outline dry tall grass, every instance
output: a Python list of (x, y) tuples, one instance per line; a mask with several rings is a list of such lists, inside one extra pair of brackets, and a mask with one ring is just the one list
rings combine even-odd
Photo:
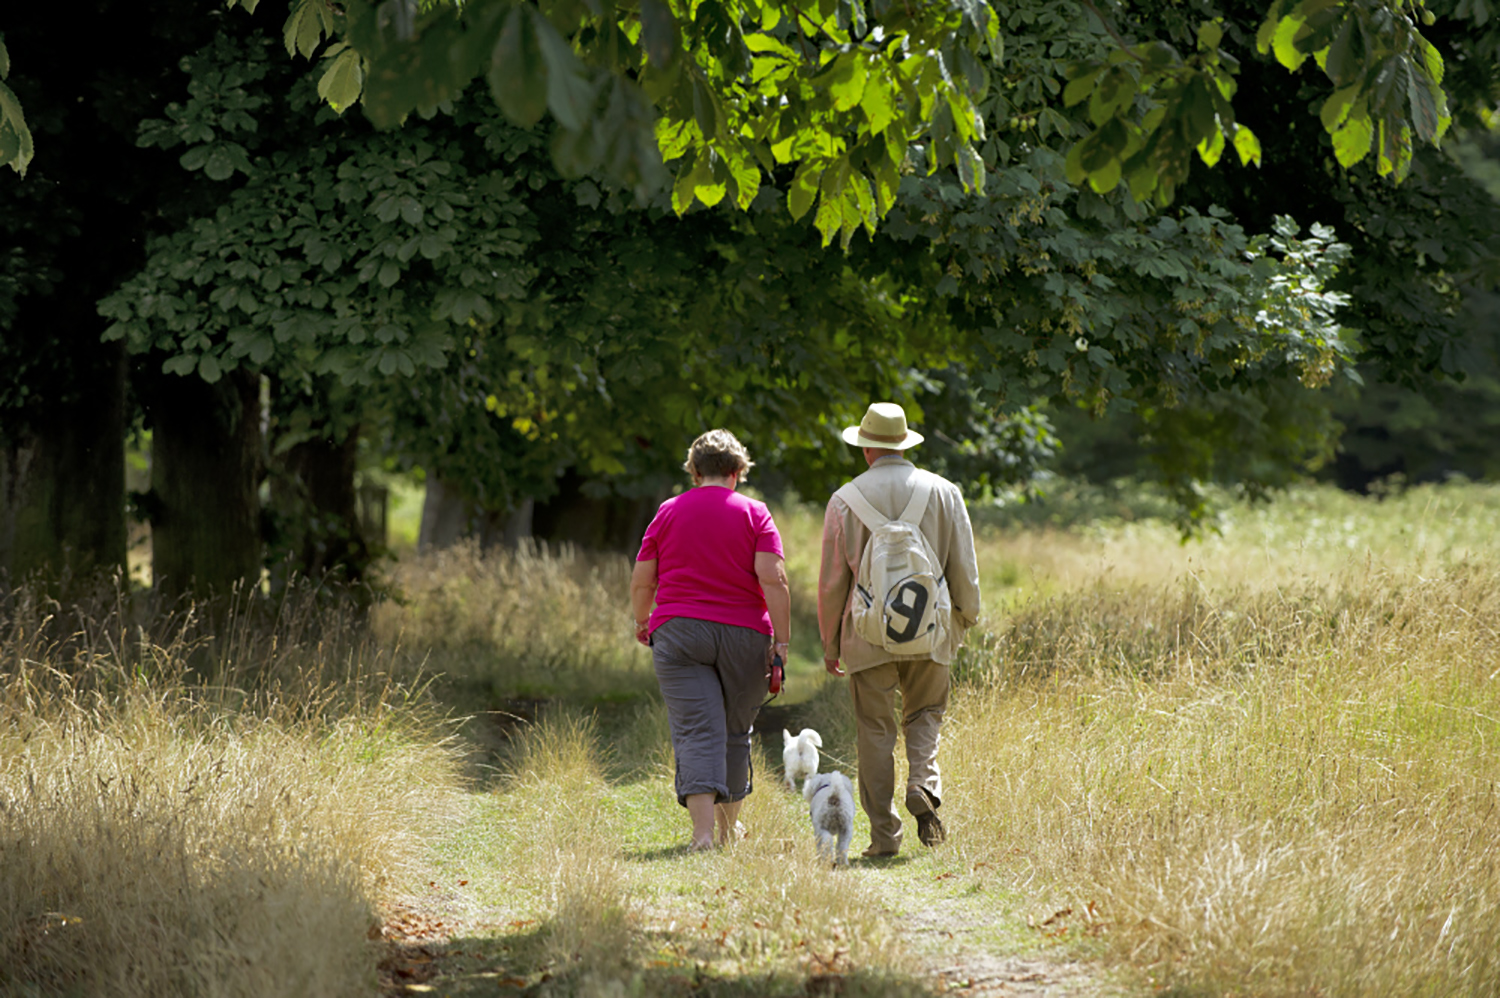
[(563, 697), (582, 702), (602, 696), (631, 697), (656, 688), (648, 653), (635, 642), (627, 587), (632, 563), (620, 554), (587, 555), (567, 546), (554, 550), (527, 544), (514, 551), (481, 552), (476, 545), (462, 544), (448, 549), (413, 557), (399, 564), (392, 580), (403, 599), (379, 605), (372, 611), (372, 630), (381, 641), (424, 650), (430, 670), (470, 687), (480, 687), (494, 699)]
[(1032, 604), (968, 656), (969, 688), (956, 698), (945, 745), (956, 841), (964, 852), (1081, 911), (1090, 903), (1107, 922), (1115, 953), (1189, 993), (1259, 995), (1493, 995), (1500, 991), (1500, 809), (1495, 774), (1500, 771), (1500, 566), (1460, 564), (1427, 578), (1372, 569), (1332, 590), (1316, 583), (1279, 591), (1211, 591), (1194, 581), (1119, 591), (1101, 587)]
[(251, 628), (243, 614), (230, 617), (223, 638), (209, 635), (191, 607), (142, 616), (122, 598), (111, 605), (65, 609), (21, 589), (0, 602), (0, 991), (16, 994), (206, 995), (368, 995), (374, 986), (375, 954), (368, 940), (377, 895), (406, 889), (425, 869), (424, 838), (453, 812), (459, 788), (458, 757), (424, 709), (389, 674), (391, 660), (347, 630), (303, 628), (318, 612), (293, 602), (271, 623)]
[[(475, 903), (541, 922), (533, 939), (552, 974), (542, 991), (581, 994), (667, 993), (700, 972), (724, 995), (801, 994), (826, 974), (843, 995), (913, 990), (912, 966), (868, 867), (832, 872), (815, 858), (801, 799), (776, 791), (772, 765), (757, 758), (758, 788), (744, 811), (753, 836), (722, 853), (679, 856), (687, 819), (671, 797), (669, 755), (647, 654), (630, 641), (626, 558), (532, 551), (483, 558), (465, 549), (404, 563), (396, 580), (404, 601), (375, 607), (369, 628), (310, 598), (231, 614), (215, 634), (190, 606), (144, 612), (123, 602), (66, 611), (23, 591), (0, 599), (0, 991), (16, 994), (368, 994), (374, 978), (366, 935), (376, 900), (425, 882), (427, 863), (463, 862)], [(1315, 490), (1266, 509), (1233, 509), (1224, 534), (1183, 548), (1166, 524), (1119, 522), (1067, 530), (980, 526), (988, 619), (961, 661), (943, 755), (950, 843), (932, 861), (1001, 872), (1039, 912), (1092, 906), (1110, 952), (1184, 995), (1500, 994), (1500, 807), (1500, 564), (1493, 547), (1500, 492), (1467, 486), (1364, 501)], [(463, 794), (458, 753), (412, 685), (418, 661), (454, 689), (494, 699), (631, 700), (640, 710), (613, 712), (609, 727), (564, 710), (517, 728), (493, 793)], [(820, 515), (801, 507), (780, 512), (802, 641), (809, 640)], [(834, 756), (850, 756), (851, 724), (843, 688), (827, 688), (802, 710)]]

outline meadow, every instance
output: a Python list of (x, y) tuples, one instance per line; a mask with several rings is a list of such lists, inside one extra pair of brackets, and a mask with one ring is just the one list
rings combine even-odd
[[(981, 994), (1239, 996), (1500, 995), (1500, 788), (1500, 488), (1455, 483), (1364, 499), (1307, 487), (1264, 507), (1228, 506), (1215, 534), (1183, 545), (1149, 494), (1060, 485), (1046, 505), (975, 511), (986, 615), (960, 658), (942, 753), (948, 843), (929, 851), (910, 838), (898, 859), (832, 871), (814, 855), (801, 800), (779, 788), (776, 752), (759, 756), (744, 840), (714, 854), (686, 855), (686, 818), (673, 800), (666, 726), (645, 652), (631, 641), (625, 557), (529, 549), (487, 556), (463, 547), (392, 564), (390, 598), (360, 618), (311, 589), (212, 613), (102, 586), (95, 599), (64, 607), (25, 587), (0, 597), (0, 993), (20, 995), (320, 995), (400, 993), (579, 995), (874, 995)], [(780, 508), (796, 610), (790, 687), (762, 728), (815, 726), (824, 734), (826, 767), (849, 769), (853, 740), (843, 684), (822, 673), (815, 633), (816, 507)]]

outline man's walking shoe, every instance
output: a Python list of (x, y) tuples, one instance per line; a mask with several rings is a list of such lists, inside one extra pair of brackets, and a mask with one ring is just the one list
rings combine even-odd
[(918, 840), (926, 847), (934, 847), (945, 841), (945, 831), (937, 813), (938, 802), (928, 790), (918, 785), (908, 788), (905, 800), (905, 807), (917, 821)]

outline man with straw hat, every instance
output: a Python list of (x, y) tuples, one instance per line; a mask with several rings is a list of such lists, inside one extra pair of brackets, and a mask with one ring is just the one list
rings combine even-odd
[[(966, 630), (978, 621), (980, 602), (977, 564), (970, 521), (959, 488), (943, 478), (915, 467), (904, 455), (925, 438), (908, 427), (904, 408), (894, 403), (871, 403), (859, 425), (843, 430), (844, 441), (861, 449), (869, 468), (830, 498), (825, 514), (817, 611), (827, 672), (848, 676), (857, 726), (857, 762), (860, 800), (871, 824), (871, 843), (865, 857), (895, 856), (902, 842), (902, 823), (895, 805), (895, 693), (901, 690), (903, 730), (909, 770), (903, 803), (917, 821), (919, 841), (933, 847), (946, 837), (939, 814), (943, 791), (937, 761), (940, 728), (949, 697), (949, 666)], [(940, 621), (930, 648), (904, 654), (900, 642), (873, 643), (860, 635), (855, 622), (855, 599), (861, 596), (868, 608), (872, 599), (856, 585), (862, 571), (869, 572), (866, 547), (883, 522), (904, 521), (917, 525), (931, 558), (941, 595), (934, 603), (950, 619)]]

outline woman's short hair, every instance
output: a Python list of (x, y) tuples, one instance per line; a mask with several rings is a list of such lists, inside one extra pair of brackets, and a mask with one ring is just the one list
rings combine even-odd
[(747, 449), (732, 433), (724, 429), (714, 429), (700, 435), (690, 447), (683, 468), (690, 476), (708, 478), (726, 477), (739, 473), (741, 480), (753, 466)]

